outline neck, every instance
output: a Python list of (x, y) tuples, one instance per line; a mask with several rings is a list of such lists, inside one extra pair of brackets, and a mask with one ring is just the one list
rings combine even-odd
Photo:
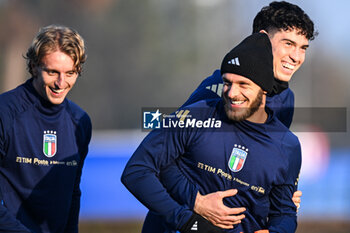
[(40, 85), (38, 77), (33, 77), (32, 84), (34, 88), (37, 93), (38, 94), (42, 97), (44, 98), (44, 97), (41, 91), (39, 90), (41, 90), (40, 87), (41, 83)]
[(262, 102), (260, 106), (256, 112), (252, 115), (245, 120), (247, 120), (251, 122), (261, 124), (265, 123), (268, 117), (268, 115), (266, 111), (265, 112), (266, 97), (265, 93), (262, 98)]

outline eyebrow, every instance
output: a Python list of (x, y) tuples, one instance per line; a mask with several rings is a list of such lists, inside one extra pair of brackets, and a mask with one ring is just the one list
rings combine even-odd
[(223, 78), (222, 76), (223, 82), (230, 82), (227, 78), (223, 76)]
[(47, 71), (51, 71), (58, 72), (57, 70), (48, 68), (49, 67), (43, 66), (42, 65), (42, 69), (47, 72)]
[[(42, 66), (42, 69), (47, 72), (50, 71), (60, 73), (59, 71), (53, 68), (49, 68), (45, 66)], [(67, 70), (69, 71), (65, 71), (65, 73), (74, 72), (78, 72), (75, 70)]]
[[(282, 41), (287, 41), (291, 43), (295, 46), (298, 44), (294, 41), (286, 38), (283, 38)], [(310, 46), (307, 44), (299, 46), (303, 48), (307, 48)]]

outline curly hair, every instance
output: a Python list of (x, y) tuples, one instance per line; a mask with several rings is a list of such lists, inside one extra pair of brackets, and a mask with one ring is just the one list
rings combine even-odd
[(40, 29), (38, 34), (37, 34), (27, 52), (25, 57), (24, 57), (27, 61), (27, 68), (30, 74), (33, 75), (33, 67), (39, 66), (42, 58), (46, 55), (52, 52), (60, 51), (66, 54), (72, 58), (76, 72), (80, 75), (82, 71), (82, 65), (86, 60), (87, 56), (83, 38), (73, 29), (65, 26), (57, 25), (50, 25)]
[(259, 32), (260, 30), (264, 30), (268, 32), (275, 30), (283, 30), (285, 31), (293, 29), (297, 29), (299, 33), (305, 36), (309, 40), (313, 40), (317, 36), (318, 32), (315, 31), (313, 21), (309, 17), (299, 6), (283, 1), (278, 2), (274, 1), (267, 6), (263, 7), (259, 13), (255, 16), (253, 23), (253, 33)]

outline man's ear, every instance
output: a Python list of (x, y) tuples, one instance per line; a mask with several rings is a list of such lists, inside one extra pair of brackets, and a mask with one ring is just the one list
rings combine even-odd
[(33, 62), (31, 65), (32, 74), (35, 78), (38, 74), (38, 66), (33, 64)]
[(267, 31), (262, 29), (262, 30), (259, 31), (259, 33), (264, 33), (268, 34), (268, 32)]
[(263, 94), (266, 95), (267, 95), (267, 91), (263, 91)]

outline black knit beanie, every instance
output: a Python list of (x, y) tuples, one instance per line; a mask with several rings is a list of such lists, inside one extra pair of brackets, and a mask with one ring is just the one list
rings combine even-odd
[(274, 80), (272, 47), (271, 43), (266, 33), (254, 33), (246, 38), (238, 45), (229, 52), (224, 58), (221, 65), (221, 75), (225, 73), (232, 73), (240, 75), (248, 78), (258, 85), (265, 91), (269, 94), (272, 92)]

